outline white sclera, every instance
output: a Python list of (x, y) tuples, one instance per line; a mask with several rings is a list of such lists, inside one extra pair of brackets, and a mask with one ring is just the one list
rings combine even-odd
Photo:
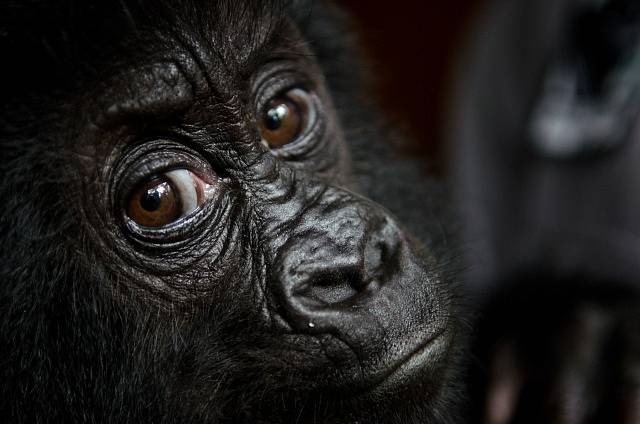
[(183, 169), (179, 169), (166, 172), (166, 176), (170, 181), (179, 199), (181, 207), (181, 216), (184, 216), (192, 212), (200, 206), (206, 200), (211, 197), (213, 191), (211, 185), (205, 183), (190, 171)]

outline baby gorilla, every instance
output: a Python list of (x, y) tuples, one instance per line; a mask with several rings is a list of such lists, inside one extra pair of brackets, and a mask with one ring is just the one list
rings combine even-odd
[(0, 121), (1, 183), (0, 345), (5, 348), (1, 358), (0, 414), (12, 422), (288, 423), (293, 422), (370, 423), (455, 422), (459, 390), (457, 375), (462, 333), (442, 226), (443, 209), (436, 186), (422, 178), (414, 165), (394, 157), (388, 145), (396, 137), (361, 99), (359, 65), (340, 13), (325, 5), (296, 2), (77, 2), (70, 0), (52, 5), (40, 1), (3, 4), (0, 10), (2, 109)]

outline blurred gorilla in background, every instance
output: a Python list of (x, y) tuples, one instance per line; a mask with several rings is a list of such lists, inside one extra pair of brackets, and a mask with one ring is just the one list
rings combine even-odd
[(466, 279), (480, 307), (481, 317), (475, 340), (475, 353), (481, 362), (473, 376), (474, 420), (493, 424), (512, 423), (640, 423), (640, 150), (640, 2), (633, 0), (501, 0), (494, 2), (473, 33), (473, 42), (461, 62), (450, 128), (452, 160), (457, 204), (461, 207), (467, 263)]
[(343, 15), (323, 2), (297, 1), (31, 1), (3, 2), (0, 6), (0, 91), (3, 97), (0, 107), (0, 347), (0, 421), (32, 423), (395, 423), (456, 422), (462, 414), (459, 357), (466, 340), (457, 299), (442, 190), (421, 175), (416, 165), (393, 154), (398, 138), (372, 106), (363, 82), (363, 68)]

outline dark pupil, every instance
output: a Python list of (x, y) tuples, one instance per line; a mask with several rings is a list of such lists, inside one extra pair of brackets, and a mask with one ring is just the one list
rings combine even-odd
[(141, 199), (141, 205), (144, 210), (152, 212), (160, 208), (162, 194), (158, 187), (155, 187), (150, 189), (145, 192)]
[(268, 110), (267, 113), (265, 125), (268, 130), (273, 131), (279, 129), (282, 125), (282, 123), (288, 113), (288, 108), (286, 104), (282, 103)]

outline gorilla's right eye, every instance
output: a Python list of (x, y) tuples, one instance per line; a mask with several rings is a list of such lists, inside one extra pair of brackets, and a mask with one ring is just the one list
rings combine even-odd
[(179, 169), (166, 172), (147, 180), (133, 189), (128, 198), (127, 205), (127, 216), (137, 224), (144, 227), (158, 228), (171, 224), (190, 214), (203, 205), (209, 196), (211, 186), (192, 172), (184, 169)]

